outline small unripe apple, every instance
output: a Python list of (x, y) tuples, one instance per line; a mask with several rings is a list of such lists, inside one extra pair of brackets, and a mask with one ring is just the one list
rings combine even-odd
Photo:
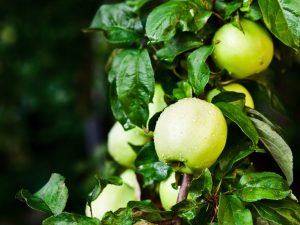
[[(133, 170), (128, 169), (121, 174), (122, 181), (123, 179), (123, 184), (120, 186), (109, 184), (105, 187), (101, 193), (95, 201), (91, 202), (92, 212), (93, 212), (93, 216), (101, 220), (105, 213), (109, 211), (115, 211), (126, 206), (129, 201), (139, 201), (141, 193), (139, 185), (135, 174)], [(86, 206), (86, 215), (91, 216), (90, 206)]]
[(185, 98), (167, 107), (162, 113), (157, 121), (154, 133), (154, 143), (157, 154), (160, 160), (169, 164), (176, 170), (186, 173), (200, 174), (203, 169), (208, 168), (215, 162), (223, 150), (227, 139), (227, 126), (226, 121), (221, 111), (214, 104), (195, 98)]
[(242, 30), (233, 25), (232, 23), (228, 23), (222, 26), (215, 34), (213, 38), (213, 43), (215, 46), (212, 56), (216, 64), (222, 69), (226, 69), (232, 77), (238, 78), (242, 78), (259, 73), (266, 69), (272, 61), (274, 48), (272, 40), (266, 29), (257, 23), (243, 18), (240, 22)]
[(167, 211), (171, 209), (171, 207), (175, 205), (177, 201), (177, 197), (179, 192), (179, 186), (178, 189), (174, 189), (172, 186), (172, 184), (176, 182), (175, 176), (175, 172), (174, 172), (170, 174), (170, 175), (167, 179), (159, 183), (159, 194), (162, 206)]
[(134, 162), (137, 156), (136, 152), (134, 150), (130, 144), (136, 146), (141, 146), (148, 142), (151, 138), (145, 134), (143, 130), (137, 127), (127, 131), (124, 130), (122, 126), (119, 122), (116, 122), (112, 128), (111, 129), (108, 135), (108, 151), (109, 153), (116, 162), (126, 167), (133, 168), (134, 166)]
[[(225, 91), (229, 91), (233, 92), (242, 93), (245, 95), (245, 106), (246, 106), (253, 109), (254, 107), (254, 102), (252, 97), (250, 93), (243, 85), (236, 83), (230, 83), (230, 84), (223, 86), (223, 88)], [(221, 92), (222, 91), (216, 88), (214, 89), (213, 89), (209, 92), (208, 93), (206, 98), (208, 102), (211, 102), (213, 98)]]
[(164, 91), (161, 85), (162, 84), (157, 83), (155, 84), (155, 88), (154, 95), (152, 101), (149, 105), (149, 119), (153, 116), (158, 112), (162, 111), (167, 105), (164, 99), (165, 92)]

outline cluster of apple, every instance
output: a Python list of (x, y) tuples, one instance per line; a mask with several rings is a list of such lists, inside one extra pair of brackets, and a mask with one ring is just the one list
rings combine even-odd
[[(92, 204), (94, 216), (100, 219), (108, 211), (114, 211), (122, 207), (126, 207), (127, 202), (131, 200), (140, 200), (140, 188), (134, 172), (134, 162), (137, 156), (131, 145), (141, 146), (151, 141), (153, 137), (156, 152), (160, 160), (172, 166), (173, 170), (184, 173), (197, 175), (214, 164), (225, 147), (227, 136), (227, 123), (220, 109), (211, 102), (213, 98), (221, 92), (226, 91), (242, 93), (245, 95), (245, 107), (254, 108), (254, 102), (248, 90), (236, 81), (230, 83), (211, 90), (205, 95), (207, 99), (191, 98), (184, 98), (168, 106), (164, 100), (164, 92), (160, 84), (156, 84), (153, 100), (149, 106), (150, 118), (157, 112), (163, 111), (157, 121), (153, 134), (146, 133), (141, 129), (137, 127), (126, 132), (118, 122), (113, 126), (108, 136), (108, 150), (113, 159), (128, 169), (121, 176), (125, 182), (121, 186), (107, 185), (98, 198)], [(225, 24), (215, 33), (213, 41), (215, 45), (212, 57), (218, 67), (227, 71), (230, 76), (237, 80), (264, 71), (269, 65), (273, 56), (273, 42), (265, 29), (258, 24), (243, 18), (240, 22), (242, 30), (238, 28), (231, 23)], [(169, 210), (176, 202), (178, 191), (171, 186), (175, 181), (175, 171), (167, 179), (159, 184), (159, 193), (162, 206), (165, 210)], [(89, 207), (86, 214), (90, 214)]]

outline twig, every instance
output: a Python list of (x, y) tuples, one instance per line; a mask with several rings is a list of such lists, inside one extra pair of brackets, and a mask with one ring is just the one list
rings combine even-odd
[(193, 176), (190, 174), (183, 174), (183, 177), (179, 192), (177, 199), (177, 203), (182, 201), (186, 199), (188, 194), (188, 190), (191, 183), (192, 179)]

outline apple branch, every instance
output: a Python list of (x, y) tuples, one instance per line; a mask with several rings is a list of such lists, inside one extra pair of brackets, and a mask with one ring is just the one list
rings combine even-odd
[(179, 192), (177, 199), (177, 203), (182, 201), (186, 199), (188, 194), (188, 190), (192, 180), (193, 176), (190, 174), (183, 174), (183, 177)]

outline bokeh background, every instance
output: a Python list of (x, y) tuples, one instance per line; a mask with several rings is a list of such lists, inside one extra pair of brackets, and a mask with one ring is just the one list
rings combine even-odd
[[(27, 0), (0, 0), (0, 225), (40, 225), (44, 215), (30, 209), (23, 203), (14, 198), (17, 191), (23, 187), (35, 193), (48, 179), (53, 171), (62, 174), (66, 179), (70, 197), (67, 206), (67, 211), (83, 213), (85, 206), (85, 198), (89, 190), (93, 173), (99, 168), (99, 160), (101, 156), (107, 133), (113, 122), (107, 99), (107, 88), (105, 70), (105, 62), (112, 47), (107, 44), (101, 34), (84, 33), (83, 29), (88, 27), (98, 7), (105, 2), (98, 0), (55, 0), (49, 1)], [(292, 56), (292, 60), (284, 61), (282, 68), (288, 68), (282, 71), (280, 65), (274, 80), (274, 86), (286, 109), (286, 115), (274, 113), (269, 113), (283, 128), (285, 137), (294, 152), (295, 182), (292, 187), (296, 195), (300, 197), (299, 173), (300, 169), (299, 149), (300, 127), (299, 119), (300, 113), (299, 101), (300, 97), (300, 57)], [(115, 1), (106, 1), (110, 3)]]

